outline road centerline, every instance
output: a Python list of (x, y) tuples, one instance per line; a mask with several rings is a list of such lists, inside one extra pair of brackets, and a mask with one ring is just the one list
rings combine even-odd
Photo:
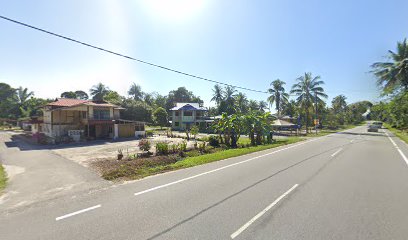
[(264, 209), (256, 215), (231, 235), (231, 239), (233, 239), (235, 238), (245, 230), (258, 219), (261, 217), (268, 211), (273, 207), (280, 201), (289, 194), (296, 188), (298, 187), (298, 184), (296, 184), (293, 186), (287, 191), (280, 196), (274, 201)]
[(56, 218), (55, 220), (57, 221), (70, 217), (83, 213), (96, 209), (101, 207), (100, 203), (99, 205), (97, 205), (87, 208), (77, 211), (61, 216)]
[(339, 149), (330, 156), (333, 157), (339, 153), (339, 152), (343, 150), (343, 148), (341, 148)]
[(318, 140), (321, 138), (317, 138), (315, 139), (309, 140), (301, 143), (289, 146), (285, 148), (279, 149), (269, 153), (254, 157), (235, 163), (231, 164), (218, 168), (198, 174), (185, 178), (165, 184), (161, 185), (141, 191), (134, 193), (135, 196), (141, 195), (150, 192), (163, 188), (183, 182), (197, 178), (205, 175), (219, 171), (225, 169), (238, 165), (252, 161), (256, 159), (275, 154), (276, 153), (293, 148), (298, 146)]

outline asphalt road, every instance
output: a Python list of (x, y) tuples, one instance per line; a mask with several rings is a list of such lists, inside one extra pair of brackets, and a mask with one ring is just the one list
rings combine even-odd
[(54, 199), (35, 206), (0, 216), (0, 239), (199, 239), (381, 239), (408, 239), (408, 168), (407, 164), (408, 146), (392, 135), (386, 137), (385, 130), (379, 133), (366, 133), (366, 127), (359, 127), (348, 131), (274, 149), (156, 176), (126, 184), (102, 189), (86, 194)]

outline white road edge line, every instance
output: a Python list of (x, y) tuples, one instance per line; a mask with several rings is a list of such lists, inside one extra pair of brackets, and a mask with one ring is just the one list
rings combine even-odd
[(398, 146), (395, 142), (389, 135), (386, 131), (385, 133), (386, 135), (393, 145), (397, 150), (407, 165), (408, 165), (408, 159)]
[(176, 184), (193, 179), (212, 173), (228, 168), (248, 162), (252, 161), (256, 159), (270, 155), (289, 149), (308, 143), (309, 143), (317, 140), (321, 138), (317, 138), (315, 139), (309, 140), (298, 144), (292, 145), (288, 147), (284, 148), (265, 154), (258, 156), (245, 160), (235, 163), (228, 165), (215, 169), (195, 175), (185, 178), (172, 182), (162, 185), (157, 186), (149, 189), (134, 193), (135, 196), (141, 195), (150, 192), (163, 188)]
[(230, 236), (232, 240), (233, 239), (235, 238), (245, 230), (253, 223), (259, 218), (263, 215), (269, 210), (273, 207), (281, 200), (291, 192), (297, 187), (298, 187), (298, 184), (296, 184), (279, 197), (273, 202), (260, 212), (250, 220), (246, 223)]
[(97, 208), (100, 208), (101, 207), (100, 203), (99, 205), (97, 205), (84, 209), (74, 212), (58, 217), (55, 220), (57, 221), (76, 215), (89, 211), (93, 210)]
[(339, 153), (341, 151), (342, 151), (343, 148), (341, 148), (339, 149), (330, 156), (333, 157)]

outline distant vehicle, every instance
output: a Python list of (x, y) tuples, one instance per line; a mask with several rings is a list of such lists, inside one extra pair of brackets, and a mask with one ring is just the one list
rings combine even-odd
[(372, 124), (378, 126), (380, 128), (382, 128), (383, 123), (382, 122), (376, 121), (377, 122), (373, 122)]
[(368, 126), (368, 127), (367, 131), (370, 132), (378, 132), (378, 128), (379, 130), (382, 126), (382, 123), (380, 122), (372, 122), (374, 123), (370, 123)]

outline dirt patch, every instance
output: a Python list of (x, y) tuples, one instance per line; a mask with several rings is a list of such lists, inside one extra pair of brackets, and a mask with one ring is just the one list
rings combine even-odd
[[(55, 153), (63, 157), (78, 163), (86, 167), (91, 167), (95, 165), (93, 163), (106, 160), (107, 159), (115, 159), (118, 153), (118, 149), (122, 150), (125, 157), (128, 155), (132, 155), (143, 152), (138, 148), (139, 140), (128, 140), (130, 141), (116, 142), (110, 142), (92, 145), (85, 143), (82, 145), (76, 145), (76, 146), (58, 149), (51, 150)], [(147, 139), (151, 142), (152, 149), (150, 151), (155, 153), (155, 147), (156, 143), (161, 142), (165, 142), (171, 144), (178, 144), (186, 140), (179, 138), (168, 138), (165, 136), (154, 136)], [(187, 148), (193, 149), (194, 141), (187, 141)]]

